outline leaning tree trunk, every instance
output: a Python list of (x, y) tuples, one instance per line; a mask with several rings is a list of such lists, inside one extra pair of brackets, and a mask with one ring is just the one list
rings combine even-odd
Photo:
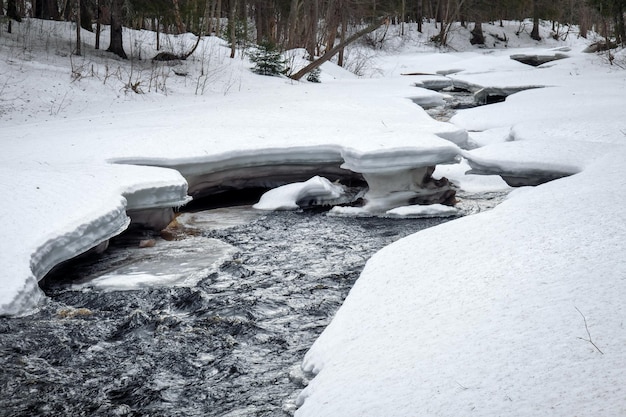
[(290, 76), (291, 79), (296, 80), (300, 80), (303, 76), (317, 68), (329, 60), (342, 49), (359, 38), (375, 30), (383, 24), (387, 19), (382, 19), (351, 36), (325, 53), (318, 59), (312, 62), (296, 73)]
[(115, 54), (124, 59), (128, 58), (123, 48), (122, 25), (122, 6), (123, 0), (112, 0), (110, 5), (111, 11), (111, 27), (110, 44), (107, 51)]

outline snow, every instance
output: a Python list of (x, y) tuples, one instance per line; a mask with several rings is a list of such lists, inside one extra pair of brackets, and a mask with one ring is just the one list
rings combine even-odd
[[(344, 168), (367, 176), (375, 193), (403, 193), (428, 165), (439, 164), (434, 176), (446, 176), (464, 191), (506, 190), (502, 179), (464, 174), (467, 168), (512, 175), (551, 174), (565, 177), (536, 186), (517, 189), (494, 210), (456, 219), (395, 242), (371, 258), (340, 310), (304, 358), (303, 369), (316, 374), (299, 398), (296, 416), (448, 416), (625, 415), (626, 360), (623, 298), (626, 293), (624, 194), (626, 190), (625, 133), (626, 78), (621, 67), (608, 65), (603, 54), (581, 54), (588, 42), (571, 32), (566, 41), (554, 41), (544, 27), (540, 44), (529, 39), (527, 21), (485, 26), (490, 45), (482, 49), (468, 46), (466, 29), (456, 28), (451, 34), (452, 52), (441, 53), (424, 42), (437, 30), (428, 24), (422, 37), (412, 29), (405, 39), (390, 33), (382, 51), (365, 63), (358, 60), (372, 52), (356, 45), (348, 55), (364, 77), (356, 78), (328, 62), (323, 68), (321, 85), (253, 75), (244, 56), (229, 61), (224, 42), (215, 37), (204, 39), (195, 57), (177, 67), (136, 60), (132, 73), (125, 63), (93, 51), (84, 58), (69, 57), (71, 27), (55, 22), (26, 21), (13, 27), (16, 34), (0, 38), (0, 74), (7, 74), (0, 101), (3, 152), (0, 156), (0, 193), (10, 204), (4, 205), (5, 229), (0, 245), (0, 315), (26, 314), (43, 301), (37, 282), (53, 266), (101, 243), (128, 227), (128, 213), (140, 209), (168, 209), (187, 202), (187, 193), (238, 173), (247, 176), (278, 165)], [(505, 102), (459, 111), (448, 124), (434, 121), (415, 103), (438, 104), (443, 95), (414, 86), (443, 76), (459, 87), (509, 89), (544, 85), (508, 96)], [(268, 194), (268, 207), (291, 206), (311, 191), (303, 183)], [(510, 55), (555, 55), (563, 45), (571, 48), (567, 58), (532, 67), (510, 59)], [(148, 33), (127, 31), (125, 36), (135, 55), (149, 56), (152, 39)], [(380, 210), (405, 215), (424, 210), (441, 213), (442, 207), (396, 207)], [(192, 35), (169, 39), (181, 51), (194, 40)], [(144, 95), (128, 91), (129, 82), (140, 81)], [(325, 189), (328, 183), (316, 178), (312, 190)], [(508, 37), (507, 47), (489, 33)], [(54, 53), (38, 49), (42, 44), (54, 45)], [(616, 61), (624, 62), (624, 52), (617, 52)], [(190, 73), (186, 77), (173, 75), (173, 71)]]

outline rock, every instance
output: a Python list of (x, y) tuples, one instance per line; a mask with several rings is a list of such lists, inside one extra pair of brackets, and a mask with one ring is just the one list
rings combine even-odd
[(139, 245), (140, 248), (145, 248), (154, 247), (156, 244), (156, 240), (154, 239), (142, 239), (144, 240), (140, 240)]

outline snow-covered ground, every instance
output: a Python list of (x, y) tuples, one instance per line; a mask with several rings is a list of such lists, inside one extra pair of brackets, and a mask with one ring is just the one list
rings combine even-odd
[[(532, 415), (621, 415), (625, 413), (626, 362), (623, 299), (626, 294), (626, 262), (623, 255), (626, 219), (622, 209), (626, 187), (626, 119), (626, 71), (608, 64), (602, 55), (581, 54), (587, 42), (571, 33), (565, 41), (531, 41), (526, 30), (516, 36), (521, 24), (485, 25), (488, 33), (507, 34), (508, 47), (491, 36), (488, 48), (470, 48), (466, 29), (455, 29), (451, 42), (455, 52), (440, 53), (412, 30), (402, 39), (391, 26), (383, 52), (354, 47), (347, 56), (364, 77), (358, 78), (331, 64), (324, 65), (321, 85), (253, 75), (245, 58), (228, 59), (224, 41), (207, 37), (193, 59), (177, 67), (136, 60), (132, 65), (86, 48), (85, 58), (70, 56), (71, 26), (30, 20), (14, 27), (14, 35), (0, 34), (0, 121), (1, 125), (0, 192), (10, 204), (4, 204), (5, 233), (0, 241), (0, 314), (25, 314), (42, 301), (37, 282), (51, 267), (121, 232), (128, 224), (127, 210), (176, 206), (186, 203), (188, 182), (219, 170), (310, 158), (317, 163), (342, 163), (362, 173), (403, 173), (462, 155), (474, 169), (513, 176), (556, 174), (570, 176), (535, 187), (519, 188), (495, 210), (455, 220), (399, 241), (373, 256), (333, 321), (306, 355), (304, 368), (317, 374), (301, 395), (297, 416)], [(441, 103), (443, 95), (414, 86), (429, 80), (441, 81), (443, 73), (456, 85), (497, 88), (546, 86), (511, 95), (505, 102), (459, 112), (448, 124), (434, 121), (414, 102)], [(463, 174), (468, 163), (440, 166), (435, 174), (447, 176), (462, 188), (486, 190), (503, 187), (502, 180)], [(152, 39), (148, 32), (128, 32), (126, 37), (131, 54), (149, 58)], [(510, 59), (510, 54), (558, 54), (569, 57), (534, 68)], [(194, 40), (184, 36), (171, 38), (172, 49), (183, 49)]]

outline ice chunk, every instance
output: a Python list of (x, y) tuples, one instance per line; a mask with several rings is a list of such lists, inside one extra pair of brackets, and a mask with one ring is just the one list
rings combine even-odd
[(414, 205), (397, 207), (380, 214), (372, 212), (363, 207), (351, 207), (337, 206), (330, 210), (328, 215), (336, 217), (380, 217), (403, 218), (447, 217), (459, 215), (460, 211), (454, 207), (438, 204), (433, 204), (429, 205)]
[(296, 210), (305, 206), (335, 204), (340, 201), (345, 194), (345, 187), (341, 185), (332, 183), (326, 178), (315, 176), (307, 181), (290, 184), (273, 189), (264, 194), (258, 203), (252, 207), (262, 210)]
[(394, 209), (387, 211), (386, 214), (395, 217), (445, 217), (454, 216), (459, 214), (459, 210), (453, 207), (440, 204), (433, 204), (431, 205), (415, 205), (398, 207)]
[(236, 251), (235, 247), (216, 239), (208, 239), (204, 237), (193, 237), (181, 241), (171, 242), (159, 241), (157, 245), (133, 252), (122, 260), (116, 261), (119, 266), (97, 277), (73, 284), (72, 288), (76, 290), (86, 288), (92, 288), (107, 291), (119, 291), (168, 286), (195, 286), (199, 281), (213, 272)]

